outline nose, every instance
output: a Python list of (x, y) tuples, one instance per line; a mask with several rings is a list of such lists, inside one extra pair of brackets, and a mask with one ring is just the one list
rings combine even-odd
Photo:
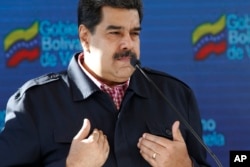
[(121, 48), (119, 49), (124, 50), (129, 50), (133, 48), (133, 41), (131, 36), (130, 33), (126, 33), (123, 35), (123, 39), (122, 37), (120, 45)]

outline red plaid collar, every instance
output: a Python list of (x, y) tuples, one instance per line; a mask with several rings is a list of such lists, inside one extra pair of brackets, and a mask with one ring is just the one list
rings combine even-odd
[(100, 88), (105, 92), (109, 94), (113, 100), (114, 103), (118, 111), (120, 108), (120, 106), (126, 90), (128, 87), (128, 82), (126, 82), (126, 83), (118, 85), (111, 87), (105, 84), (102, 84)]

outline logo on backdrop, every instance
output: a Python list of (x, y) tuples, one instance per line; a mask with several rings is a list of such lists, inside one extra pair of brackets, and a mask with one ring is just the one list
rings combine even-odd
[(4, 126), (5, 112), (6, 114), (5, 110), (0, 110), (0, 132), (1, 132)]
[(226, 15), (222, 15), (219, 19), (214, 22), (208, 22), (201, 24), (195, 28), (192, 34), (192, 41), (194, 52), (194, 59), (198, 61), (206, 60), (208, 57), (216, 55), (217, 56), (222, 56), (226, 55), (229, 60), (242, 60), (245, 58), (250, 58), (250, 15), (243, 15), (243, 16), (235, 14), (230, 14)]
[(26, 29), (17, 29), (8, 34), (4, 40), (4, 47), (5, 55), (7, 59), (7, 66), (9, 67), (13, 67), (17, 66), (20, 62), (25, 60), (32, 61), (33, 61), (39, 58), (40, 53), (39, 42), (39, 36), (38, 32), (39, 32), (38, 22), (36, 22), (28, 28)]
[(46, 20), (40, 22), (36, 21), (31, 25), (27, 28), (18, 28), (10, 31), (10, 33), (5, 37), (4, 42), (4, 49), (6, 60), (6, 65), (11, 68), (17, 66), (21, 63), (25, 61), (29, 61), (30, 62), (35, 61), (39, 61), (42, 67), (55, 67), (60, 65), (63, 66), (67, 66), (73, 52), (79, 51), (81, 49), (78, 37), (77, 29), (77, 25), (72, 23), (59, 21), (54, 23)]
[(202, 119), (201, 122), (202, 122), (203, 134), (203, 139), (207, 146), (208, 145), (210, 147), (221, 147), (225, 146), (225, 135), (221, 133), (217, 132), (217, 124), (215, 120), (213, 119)]

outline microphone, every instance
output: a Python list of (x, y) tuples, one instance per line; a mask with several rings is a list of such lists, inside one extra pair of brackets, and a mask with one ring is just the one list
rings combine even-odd
[(131, 65), (139, 70), (147, 80), (156, 90), (170, 107), (179, 117), (181, 123), (183, 123), (186, 127), (196, 139), (202, 146), (213, 159), (216, 163), (218, 167), (223, 167), (220, 161), (217, 156), (213, 153), (209, 147), (205, 145), (201, 138), (199, 136), (191, 126), (182, 115), (176, 108), (167, 98), (164, 94), (159, 88), (153, 81), (153, 80), (148, 77), (148, 76), (143, 70), (140, 66), (140, 62), (135, 56), (131, 56), (130, 63)]

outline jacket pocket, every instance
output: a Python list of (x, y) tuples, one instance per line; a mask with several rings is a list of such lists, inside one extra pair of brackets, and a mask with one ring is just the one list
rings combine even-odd
[(172, 126), (163, 125), (159, 123), (153, 122), (147, 122), (147, 127), (149, 131), (149, 133), (150, 133), (154, 135), (161, 136), (159, 137), (164, 137), (168, 139), (173, 140), (172, 132), (171, 127)]

